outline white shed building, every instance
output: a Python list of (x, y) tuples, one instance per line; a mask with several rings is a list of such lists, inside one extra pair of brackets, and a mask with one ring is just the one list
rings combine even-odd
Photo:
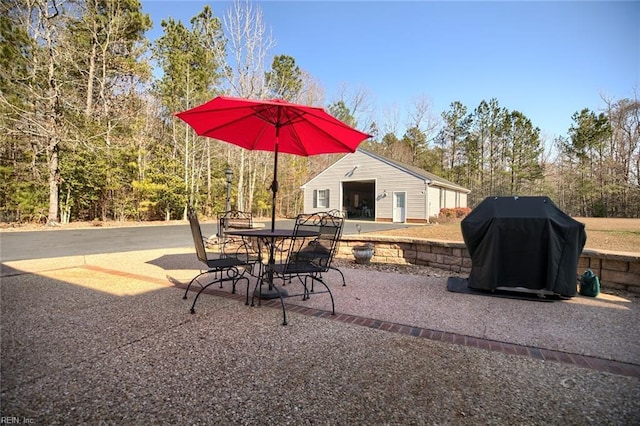
[(348, 219), (356, 219), (390, 222), (424, 223), (438, 215), (441, 208), (467, 207), (467, 194), (471, 191), (419, 168), (392, 160), (360, 148), (356, 152), (346, 155), (302, 186), (304, 193), (304, 213), (310, 213), (335, 209), (343, 211)]

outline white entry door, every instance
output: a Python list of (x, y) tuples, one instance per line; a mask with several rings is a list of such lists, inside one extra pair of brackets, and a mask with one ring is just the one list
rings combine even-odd
[(405, 223), (406, 218), (406, 192), (393, 192), (393, 222)]

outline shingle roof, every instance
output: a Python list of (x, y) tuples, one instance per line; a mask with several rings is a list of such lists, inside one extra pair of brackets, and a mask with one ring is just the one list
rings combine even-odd
[(358, 147), (357, 151), (397, 168), (420, 178), (430, 181), (431, 184), (435, 183), (439, 186), (446, 187), (469, 193), (469, 190), (461, 186), (420, 168), (394, 160)]

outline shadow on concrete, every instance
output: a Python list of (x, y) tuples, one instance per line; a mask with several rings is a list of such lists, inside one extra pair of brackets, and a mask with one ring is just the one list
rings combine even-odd
[(182, 253), (180, 254), (168, 254), (146, 262), (146, 263), (163, 268), (165, 270), (178, 270), (191, 269), (198, 270), (202, 269), (202, 264), (196, 257), (195, 253)]

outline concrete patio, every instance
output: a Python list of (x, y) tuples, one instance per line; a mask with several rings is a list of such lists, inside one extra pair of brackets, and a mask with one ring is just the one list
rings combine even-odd
[(287, 299), (289, 325), (283, 327), (279, 301), (266, 302), (260, 307), (245, 307), (242, 293), (230, 296), (229, 287), (200, 297), (194, 316), (189, 311), (195, 292), (185, 302), (179, 282), (187, 282), (200, 269), (192, 249), (186, 248), (9, 262), (3, 264), (1, 290), (1, 416), (38, 424), (129, 424), (142, 422), (156, 424), (550, 424), (636, 424), (640, 418), (640, 312), (637, 296), (604, 294), (594, 299), (579, 296), (567, 301), (537, 302), (447, 292), (446, 273), (402, 273), (343, 267), (348, 286), (342, 287), (338, 275), (328, 275), (339, 315), (331, 316), (329, 296), (321, 293), (306, 301)]

